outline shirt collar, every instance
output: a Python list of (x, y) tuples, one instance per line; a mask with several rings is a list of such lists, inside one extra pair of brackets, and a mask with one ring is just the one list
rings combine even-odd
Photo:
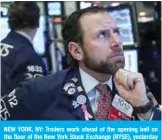
[[(86, 93), (88, 93), (96, 87), (94, 86), (97, 86), (100, 82), (87, 73), (82, 69), (79, 67), (79, 71), (81, 76), (81, 80)], [(109, 80), (103, 83), (103, 84), (107, 84), (110, 88), (112, 91), (112, 75)]]
[(28, 39), (31, 43), (32, 45), (33, 43), (33, 41), (31, 37), (26, 33), (22, 31), (18, 30), (16, 32), (21, 35)]

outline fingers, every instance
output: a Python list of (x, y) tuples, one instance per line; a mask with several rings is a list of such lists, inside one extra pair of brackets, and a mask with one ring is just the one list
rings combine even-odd
[(134, 88), (137, 83), (142, 81), (143, 77), (140, 73), (136, 73), (127, 71), (122, 69), (119, 69), (115, 75), (115, 79), (114, 79), (116, 82), (117, 83), (120, 85), (122, 85), (126, 90), (130, 90)]
[(115, 81), (119, 84), (117, 85), (121, 85), (127, 90), (129, 90), (129, 87), (127, 83), (127, 77), (126, 79), (127, 75), (127, 72), (122, 69), (119, 69), (115, 75)]
[(148, 102), (148, 98), (147, 98), (145, 85), (144, 80), (142, 74), (138, 73), (131, 72), (123, 70), (124, 69), (119, 69), (115, 75), (114, 79), (115, 85), (120, 96), (124, 99), (130, 103), (134, 106), (139, 106), (144, 105)]
[[(127, 90), (131, 89), (130, 88), (128, 84), (128, 77), (127, 79), (129, 72), (126, 71), (122, 69), (119, 69), (115, 75), (115, 81), (119, 84), (117, 85), (121, 85)], [(131, 81), (129, 82), (130, 84), (131, 87)]]
[(123, 86), (116, 83), (115, 82), (116, 88), (117, 89), (120, 96), (127, 101), (129, 101), (130, 97), (131, 94), (128, 92), (124, 92), (126, 91), (124, 87)]
[(134, 87), (134, 82), (133, 78), (135, 78), (130, 74), (128, 74), (127, 77), (127, 83), (130, 89), (133, 89)]

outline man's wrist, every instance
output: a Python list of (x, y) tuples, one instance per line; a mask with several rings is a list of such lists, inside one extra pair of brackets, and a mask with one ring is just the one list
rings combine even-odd
[(148, 101), (145, 105), (137, 107), (134, 107), (134, 111), (137, 113), (144, 114), (146, 113), (153, 108), (153, 101), (151, 99), (149, 100)]

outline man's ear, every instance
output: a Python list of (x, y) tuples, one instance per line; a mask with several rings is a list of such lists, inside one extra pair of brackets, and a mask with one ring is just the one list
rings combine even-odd
[(68, 46), (69, 52), (73, 58), (79, 61), (83, 59), (83, 52), (81, 47), (78, 43), (72, 42), (70, 42)]

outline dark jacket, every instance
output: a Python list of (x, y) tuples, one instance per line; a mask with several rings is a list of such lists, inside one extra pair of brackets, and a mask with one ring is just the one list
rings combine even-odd
[(11, 31), (7, 36), (6, 38), (1, 41), (1, 96), (3, 97), (6, 93), (10, 92), (24, 82), (32, 78), (39, 76), (46, 75), (46, 71), (45, 66), (41, 58), (35, 51), (32, 44), (31, 43), (28, 39), (21, 35), (13, 31)]
[[(73, 103), (78, 95), (84, 95), (87, 99), (85, 104), (87, 107), (88, 112), (93, 116), (92, 120), (96, 119), (95, 118), (92, 111), (89, 100), (85, 92), (82, 84), (80, 75), (79, 70), (78, 68), (72, 68), (67, 70), (59, 72), (53, 75), (51, 75), (44, 77), (39, 77), (35, 80), (34, 80), (20, 88), (15, 90), (9, 94), (4, 97), (1, 101), (2, 105), (3, 104), (1, 113), (2, 119), (25, 120), (84, 120), (84, 114), (82, 110), (80, 104), (78, 107), (74, 107)], [(161, 112), (157, 109), (155, 107), (155, 111), (153, 119), (160, 119)], [(113, 91), (112, 91), (114, 95), (118, 93), (117, 92), (115, 88), (115, 86), (113, 86)], [(78, 87), (82, 87), (83, 91), (77, 91)], [(76, 89), (70, 91), (71, 88)]]

